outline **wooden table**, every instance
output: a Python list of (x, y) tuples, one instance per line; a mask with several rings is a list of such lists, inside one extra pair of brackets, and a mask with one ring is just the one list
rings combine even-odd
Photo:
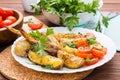
[[(120, 80), (120, 52), (117, 52), (115, 56), (111, 61), (100, 67), (95, 69), (92, 74), (91, 74), (83, 80)], [(25, 16), (31, 15), (31, 13), (29, 13), (25, 12), (22, 5), (22, 1), (20, 0), (4, 0), (0, 1), (0, 7), (3, 7), (14, 8), (18, 10)], [(104, 2), (104, 4), (101, 10), (104, 11), (108, 11), (113, 12), (120, 11), (120, 0), (110, 0), (112, 1), (108, 0), (103, 0)], [(49, 26), (50, 26), (54, 25), (50, 23), (45, 17), (46, 16), (41, 15), (39, 16), (35, 16)], [(0, 80), (7, 80), (4, 76), (0, 74)]]

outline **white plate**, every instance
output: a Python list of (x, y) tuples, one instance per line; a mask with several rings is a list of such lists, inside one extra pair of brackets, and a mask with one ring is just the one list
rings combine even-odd
[[(75, 28), (70, 32), (69, 32), (67, 28), (63, 27), (54, 27), (54, 29), (55, 33), (75, 33), (77, 34), (79, 32), (84, 33), (88, 32), (92, 32), (96, 36), (98, 41), (103, 45), (106, 47), (107, 47), (108, 51), (107, 53), (102, 60), (101, 60), (97, 63), (93, 65), (89, 66), (84, 67), (86, 66), (76, 69), (69, 69), (64, 67), (60, 70), (49, 70), (45, 69), (38, 65), (33, 65), (31, 61), (29, 59), (20, 57), (15, 55), (13, 49), (14, 51), (15, 43), (22, 39), (24, 38), (22, 37), (18, 38), (14, 43), (12, 46), (12, 54), (16, 61), (23, 65), (24, 66), (31, 69), (38, 71), (50, 73), (72, 73), (86, 71), (92, 69), (93, 69), (102, 65), (106, 63), (110, 60), (112, 59), (116, 52), (116, 48), (115, 45), (112, 40), (108, 37), (102, 34), (91, 30), (80, 28)], [(39, 31), (46, 31), (46, 28), (42, 29)]]

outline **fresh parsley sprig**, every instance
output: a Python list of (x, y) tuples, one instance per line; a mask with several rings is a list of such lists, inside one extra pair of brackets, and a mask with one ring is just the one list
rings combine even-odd
[(53, 34), (54, 32), (52, 28), (48, 28), (46, 32), (46, 35), (42, 35), (39, 31), (33, 31), (29, 33), (32, 37), (39, 39), (39, 42), (32, 45), (32, 50), (41, 56), (44, 56), (45, 50), (46, 48), (45, 44), (46, 45), (48, 41), (46, 37), (49, 35)]

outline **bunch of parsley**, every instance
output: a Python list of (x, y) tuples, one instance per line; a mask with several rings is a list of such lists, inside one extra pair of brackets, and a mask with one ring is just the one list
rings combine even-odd
[[(79, 19), (77, 15), (80, 13), (89, 12), (87, 13), (92, 13), (96, 14), (97, 9), (98, 11), (99, 4), (99, 0), (93, 0), (93, 2), (91, 3), (86, 4), (80, 0), (41, 0), (36, 4), (38, 5), (33, 6), (35, 5), (32, 5), (32, 9), (35, 9), (35, 14), (39, 14), (40, 10), (35, 7), (37, 6), (38, 8), (38, 6), (42, 9), (47, 11), (49, 13), (55, 14), (60, 18), (60, 22), (62, 26), (63, 25), (67, 26), (70, 31), (79, 23)], [(108, 26), (108, 22), (107, 17), (106, 19), (103, 15), (103, 25), (104, 23), (106, 27)], [(65, 14), (68, 13), (72, 14), (72, 16), (65, 18), (62, 17), (63, 14)], [(99, 21), (96, 29), (97, 31), (101, 31), (99, 30), (101, 25), (100, 25)]]

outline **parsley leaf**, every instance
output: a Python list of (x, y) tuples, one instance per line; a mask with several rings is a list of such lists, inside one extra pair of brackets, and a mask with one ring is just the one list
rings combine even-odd
[(66, 45), (73, 48), (76, 48), (76, 44), (74, 43), (69, 42), (65, 42)]
[(46, 35), (42, 35), (39, 31), (34, 31), (30, 33), (29, 34), (33, 37), (39, 39), (39, 42), (35, 44), (32, 45), (32, 50), (41, 56), (44, 56), (45, 51), (44, 51), (46, 48), (45, 44), (46, 45), (48, 41), (46, 37), (51, 34), (55, 33), (54, 32), (52, 28), (48, 28), (47, 30), (47, 34)]
[(67, 26), (70, 31), (79, 23), (79, 18), (75, 16), (71, 16), (73, 17), (69, 17), (65, 18), (64, 22), (66, 26)]
[(109, 18), (108, 17), (102, 16), (102, 22), (107, 29), (109, 22), (108, 24)]
[(49, 35), (54, 34), (54, 32), (52, 28), (48, 28), (46, 32), (46, 36)]
[(50, 66), (52, 65), (45, 65), (47, 66), (43, 67), (45, 69), (51, 70), (54, 69)]
[(96, 41), (97, 43), (96, 38), (88, 38), (87, 40), (89, 45), (90, 43), (91, 45), (96, 43)]
[(91, 61), (89, 57), (88, 56), (85, 60), (86, 62), (90, 62)]

